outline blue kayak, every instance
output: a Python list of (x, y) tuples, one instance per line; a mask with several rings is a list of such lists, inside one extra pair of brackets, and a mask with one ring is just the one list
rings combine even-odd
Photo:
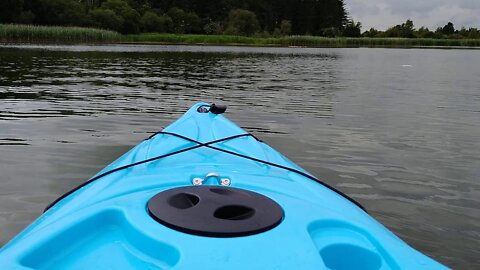
[(161, 131), (154, 134), (109, 165), (90, 180), (66, 194), (51, 204), (41, 216), (0, 250), (0, 269), (316, 269), (345, 270), (362, 269), (366, 270), (415, 269), (449, 269), (409, 246), (369, 215), (361, 205), (346, 195), (313, 176), (249, 133), (237, 126), (222, 115), (226, 107), (200, 103), (195, 105), (176, 121)]

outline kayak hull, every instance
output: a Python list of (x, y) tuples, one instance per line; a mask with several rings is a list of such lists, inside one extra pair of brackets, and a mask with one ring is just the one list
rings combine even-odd
[[(0, 260), (6, 269), (83, 269), (87, 268), (110, 269), (319, 269), (343, 270), (356, 269), (446, 269), (446, 267), (413, 249), (360, 208), (340, 194), (298, 173), (309, 174), (266, 144), (251, 136), (243, 136), (210, 145), (239, 155), (197, 145), (247, 133), (220, 114), (198, 111), (205, 103), (195, 105), (179, 119), (166, 128), (164, 132), (181, 135), (193, 141), (186, 140), (176, 136), (160, 133), (142, 142), (96, 175), (108, 174), (83, 186), (57, 202), (33, 223), (0, 250)], [(196, 179), (203, 179), (202, 186), (233, 188), (254, 192), (271, 199), (282, 208), (283, 215), (279, 223), (265, 231), (249, 235), (226, 237), (198, 235), (180, 231), (160, 223), (149, 214), (148, 202), (158, 194), (180, 187), (191, 187)], [(129, 167), (129, 165), (192, 147), (196, 148)], [(282, 166), (276, 167), (241, 156), (246, 156)], [(107, 172), (123, 166), (127, 168), (111, 173)], [(228, 179), (228, 186), (223, 186), (221, 179)], [(286, 170), (280, 167), (287, 167), (293, 170)], [(205, 177), (213, 174), (219, 177)]]

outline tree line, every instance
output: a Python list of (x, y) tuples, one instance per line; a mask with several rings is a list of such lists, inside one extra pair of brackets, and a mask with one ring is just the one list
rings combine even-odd
[(423, 26), (417, 29), (414, 26), (413, 21), (409, 19), (405, 23), (399, 24), (389, 28), (385, 31), (380, 31), (372, 28), (362, 34), (362, 36), (367, 37), (389, 37), (412, 38), (434, 38), (438, 39), (441, 38), (462, 39), (466, 38), (471, 39), (480, 39), (480, 30), (476, 28), (472, 27), (468, 28), (462, 27), (459, 29), (455, 29), (454, 23), (448, 22), (444, 27), (439, 27), (432, 31), (427, 27)]
[(372, 28), (362, 33), (362, 24), (350, 19), (343, 0), (0, 0), (0, 23), (9, 23), (66, 26), (85, 26), (112, 30), (125, 34), (134, 34), (142, 32), (176, 33), (183, 34), (227, 34), (253, 36), (309, 35), (333, 37), (391, 37), (414, 38), (480, 38), (480, 31), (476, 28), (467, 28), (456, 29), (451, 22), (432, 31), (425, 27), (415, 28), (411, 20), (382, 31)]
[(10, 23), (67, 26), (82, 26), (103, 28), (117, 31), (124, 34), (147, 32), (222, 34), (252, 35), (257, 34), (269, 34), (322, 35), (326, 32), (337, 31), (341, 32), (348, 21), (347, 14), (343, 0), (1, 0), (0, 5), (0, 23)]

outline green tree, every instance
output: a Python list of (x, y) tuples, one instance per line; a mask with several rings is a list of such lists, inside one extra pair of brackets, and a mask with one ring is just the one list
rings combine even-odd
[(206, 23), (203, 28), (204, 33), (209, 34), (222, 34), (223, 32), (223, 25), (217, 22), (215, 22), (211, 21), (211, 22)]
[(93, 23), (91, 24), (95, 27), (113, 30), (116, 31), (121, 31), (123, 26), (124, 21), (122, 17), (118, 16), (113, 10), (103, 8), (99, 8), (99, 9), (92, 10), (89, 14), (90, 17)]
[(415, 33), (413, 21), (409, 19), (404, 23), (400, 25), (397, 25), (386, 30), (384, 34), (384, 36), (389, 37), (394, 37), (413, 38), (414, 36), (414, 31)]
[(414, 25), (412, 20), (408, 19), (405, 23), (401, 25), (402, 35), (402, 37), (409, 38), (413, 38), (414, 36)]
[[(338, 35), (348, 22), (345, 6), (345, 0), (224, 0), (92, 0), (0, 0), (0, 22), (6, 23), (17, 22), (31, 23), (47, 25), (88, 25), (92, 26), (101, 25), (110, 29), (113, 27), (123, 33), (136, 33), (141, 29), (145, 31), (152, 29), (152, 25), (146, 27), (147, 21), (157, 21), (160, 17), (164, 25), (168, 24), (168, 17), (161, 17), (166, 12), (172, 21), (172, 31), (180, 33), (218, 33), (229, 27), (228, 32), (251, 35), (261, 29), (266, 36), (275, 30), (278, 35), (300, 34), (327, 35)], [(239, 14), (229, 25), (229, 17), (232, 10), (245, 10), (251, 12), (245, 16)], [(110, 21), (108, 17), (111, 13), (104, 10), (112, 10), (115, 14)], [(156, 13), (158, 18), (151, 14), (143, 18), (148, 11)], [(114, 25), (120, 21), (118, 17), (122, 20), (121, 27)], [(94, 11), (100, 8), (104, 11)]]
[(172, 19), (173, 23), (173, 31), (176, 33), (198, 33), (202, 32), (203, 28), (202, 21), (200, 17), (194, 12), (186, 12), (182, 9), (175, 7), (168, 9), (167, 15)]
[(89, 11), (99, 8), (102, 1), (100, 0), (80, 0), (78, 1), (84, 4), (86, 10)]
[(475, 39), (479, 39), (480, 37), (480, 30), (476, 28), (475, 28), (472, 27), (467, 30), (468, 36), (468, 38)]
[(16, 22), (16, 18), (22, 13), (24, 5), (24, 1), (22, 0), (1, 0), (0, 3), (0, 23), (9, 23)]
[(350, 20), (344, 27), (342, 32), (343, 36), (350, 37), (360, 37), (361, 35), (361, 28), (362, 26), (360, 22), (356, 22), (352, 20)]
[(119, 32), (129, 34), (132, 33), (138, 33), (140, 26), (140, 14), (134, 9), (124, 0), (108, 0), (102, 4), (100, 8), (113, 10), (115, 14), (123, 19), (123, 22)]
[(454, 24), (451, 22), (449, 22), (442, 28), (441, 33), (445, 35), (451, 35), (455, 33), (455, 31)]
[(380, 31), (379, 31), (374, 28), (370, 28), (369, 30), (365, 31), (362, 35), (365, 37), (371, 37), (369, 38), (378, 37), (380, 35)]
[(80, 26), (85, 24), (86, 20), (86, 15), (84, 7), (82, 4), (74, 0), (39, 0), (40, 9), (37, 15), (37, 19), (38, 23), (42, 24), (53, 25), (59, 25)]
[(185, 14), (184, 10), (181, 9), (176, 7), (173, 7), (168, 10), (167, 15), (171, 18), (173, 23), (172, 25), (173, 29), (172, 29), (174, 33), (178, 33), (182, 34), (185, 33)]
[(282, 35), (290, 35), (292, 30), (292, 25), (290, 20), (282, 20), (280, 24), (279, 30)]
[(259, 23), (255, 14), (249, 10), (239, 9), (235, 9), (230, 11), (227, 24), (226, 33), (230, 34), (239, 35), (245, 35), (249, 36), (253, 35), (258, 32), (260, 28)]
[(173, 23), (171, 18), (167, 16), (160, 16), (156, 14), (157, 13), (151, 11), (147, 11), (142, 17), (140, 21), (142, 26), (142, 30), (145, 32), (158, 32), (162, 33), (169, 32), (171, 31), (172, 23)]
[(326, 27), (328, 28), (323, 28), (320, 33), (322, 37), (323, 36), (328, 37), (332, 37), (341, 36), (342, 34), (342, 32), (336, 27)]
[(185, 32), (188, 33), (200, 33), (202, 30), (202, 23), (200, 17), (194, 12), (189, 12), (184, 14), (184, 20)]
[(16, 17), (15, 23), (24, 24), (31, 24), (33, 23), (35, 19), (35, 15), (32, 11), (28, 10), (24, 11), (23, 10), (17, 18)]
[(422, 26), (416, 31), (415, 36), (421, 38), (432, 38), (434, 37), (434, 33), (427, 28)]

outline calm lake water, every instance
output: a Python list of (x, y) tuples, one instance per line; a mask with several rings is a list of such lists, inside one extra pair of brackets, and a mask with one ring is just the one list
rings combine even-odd
[(256, 48), (175, 46), (0, 46), (0, 246), (39, 216), (46, 205), (65, 192), (86, 180), (110, 162), (146, 137), (170, 123), (197, 101), (217, 102), (229, 105), (226, 116), (253, 133), (315, 175), (348, 194), (366, 207), (372, 215), (409, 244), (448, 266), (458, 269), (480, 269), (480, 50)]

